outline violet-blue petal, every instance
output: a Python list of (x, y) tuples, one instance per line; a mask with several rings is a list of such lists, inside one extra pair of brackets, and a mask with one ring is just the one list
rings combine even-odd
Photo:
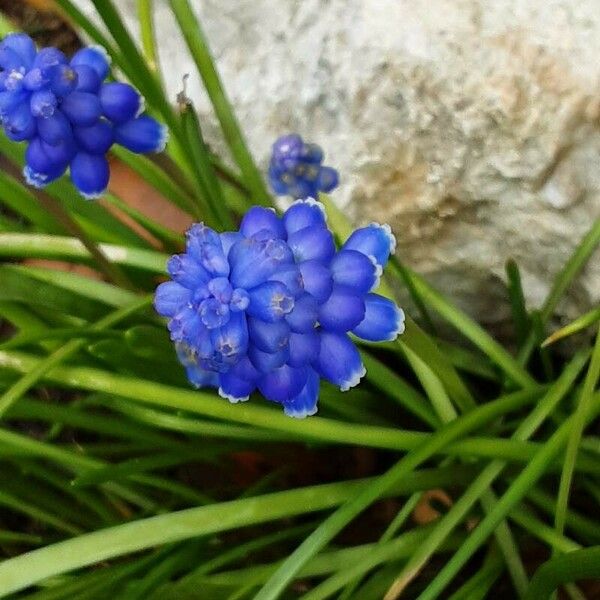
[(58, 100), (54, 93), (49, 90), (42, 90), (35, 92), (31, 95), (30, 104), (30, 108), (31, 112), (34, 117), (51, 117), (54, 113), (58, 104)]
[(286, 347), (289, 341), (290, 335), (290, 327), (284, 319), (274, 322), (268, 322), (250, 317), (247, 319), (249, 335), (252, 342), (258, 349), (264, 352), (273, 353), (277, 352)]
[(384, 267), (388, 260), (390, 255), (394, 252), (396, 244), (395, 238), (391, 231), (391, 228), (386, 224), (372, 223), (366, 227), (361, 228), (353, 232), (342, 247), (342, 250), (354, 250), (360, 252), (368, 257), (372, 257), (379, 266)]
[(388, 299), (377, 294), (367, 294), (364, 299), (366, 308), (364, 319), (351, 331), (357, 336), (363, 339), (370, 341), (378, 342), (395, 340), (399, 334), (403, 333), (404, 329), (404, 312), (395, 303)]
[(0, 114), (8, 114), (20, 105), (26, 102), (28, 97), (27, 92), (22, 92), (2, 91), (0, 94)]
[(201, 302), (198, 312), (204, 325), (210, 330), (224, 326), (229, 321), (230, 315), (229, 305), (220, 302), (215, 298), (207, 298)]
[(54, 160), (52, 156), (46, 151), (46, 147), (41, 139), (35, 138), (30, 143), (27, 148), (25, 155), (25, 162), (34, 172), (51, 174), (57, 169), (58, 161)]
[(339, 176), (338, 171), (334, 169), (326, 166), (322, 166), (319, 170), (318, 175), (316, 179), (316, 183), (320, 191), (327, 193), (331, 191), (337, 187), (339, 182)]
[(221, 244), (203, 243), (200, 247), (200, 263), (212, 276), (228, 276), (230, 268), (229, 264), (222, 250)]
[(188, 305), (184, 305), (169, 321), (167, 326), (170, 333), (171, 340), (177, 342), (185, 342), (197, 350), (201, 344), (200, 336), (206, 334), (207, 348), (208, 352), (212, 351), (212, 346), (206, 329), (203, 325), (197, 311)]
[(49, 76), (50, 78), (50, 86), (53, 93), (62, 98), (76, 89), (78, 77), (76, 71), (71, 67), (65, 64), (61, 64), (56, 66), (50, 70)]
[(82, 92), (97, 93), (100, 88), (102, 81), (95, 69), (88, 65), (81, 64), (81, 65), (71, 65), (77, 76), (76, 90)]
[(297, 367), (306, 365), (316, 360), (319, 355), (320, 347), (320, 336), (316, 329), (306, 333), (291, 333), (289, 337), (289, 356), (288, 363), (293, 366)]
[(259, 378), (260, 374), (254, 367), (248, 358), (244, 357), (227, 371), (219, 375), (219, 395), (233, 403), (247, 400), (256, 387), (256, 382)]
[(164, 150), (168, 137), (168, 132), (166, 127), (147, 115), (143, 115), (115, 127), (115, 141), (129, 150), (135, 153), (144, 153), (161, 152)]
[(330, 267), (334, 282), (352, 288), (357, 294), (363, 294), (368, 292), (378, 285), (382, 270), (381, 266), (364, 254), (355, 250), (340, 250), (331, 261)]
[(217, 387), (219, 384), (219, 377), (216, 372), (203, 369), (199, 364), (189, 364), (185, 365), (186, 373), (188, 379), (193, 386), (197, 388), (210, 387)]
[(305, 386), (298, 395), (287, 401), (283, 402), (284, 412), (288, 416), (296, 418), (304, 418), (316, 414), (319, 392), (320, 382), (318, 374), (312, 369), (308, 369), (307, 380)]
[(260, 377), (258, 381), (258, 388), (263, 395), (269, 400), (282, 403), (288, 402), (299, 394), (306, 384), (308, 377), (308, 368), (305, 367), (297, 368), (284, 365)]
[(96, 73), (99, 79), (102, 81), (107, 77), (110, 67), (110, 59), (105, 49), (99, 46), (90, 46), (81, 49), (74, 54), (70, 62), (71, 66), (75, 67), (84, 66), (92, 68)]
[(330, 270), (319, 260), (314, 259), (302, 262), (298, 265), (302, 278), (304, 290), (311, 295), (320, 303), (325, 302), (332, 292), (333, 286), (333, 281)]
[(6, 35), (2, 40), (0, 47), (11, 49), (20, 58), (22, 65), (28, 69), (31, 67), (36, 56), (37, 52), (34, 41), (27, 35), (19, 32), (14, 32)]
[(97, 95), (92, 93), (75, 91), (64, 98), (61, 104), (61, 109), (74, 126), (91, 126), (98, 120), (101, 115), (101, 106)]
[(193, 258), (187, 254), (181, 254), (179, 255), (173, 255), (169, 260), (167, 264), (167, 271), (174, 281), (191, 290), (209, 283), (210, 276), (206, 270)]
[(191, 301), (191, 291), (174, 281), (168, 281), (162, 283), (157, 287), (154, 300), (154, 305), (156, 310), (161, 316), (172, 317)]
[(99, 96), (103, 114), (109, 119), (115, 123), (124, 123), (133, 119), (143, 110), (143, 100), (139, 93), (130, 85), (120, 82), (110, 82), (102, 85), (99, 92)]
[(73, 134), (72, 128), (70, 122), (60, 110), (56, 110), (52, 116), (45, 118), (39, 118), (37, 121), (37, 130), (39, 135), (47, 144), (56, 145), (65, 140), (72, 138)]
[(106, 154), (112, 145), (114, 140), (113, 129), (109, 122), (103, 120), (99, 120), (91, 126), (85, 127), (80, 126), (73, 129), (75, 139), (82, 149), (92, 154)]
[(297, 262), (314, 259), (324, 262), (329, 262), (335, 253), (335, 246), (331, 232), (324, 227), (310, 226), (299, 230), (288, 236), (288, 243), (292, 251)]
[(211, 330), (210, 335), (216, 351), (221, 356), (224, 363), (231, 365), (236, 363), (247, 352), (249, 339), (246, 317), (244, 313), (231, 313), (228, 322), (220, 328)]
[(0, 43), (0, 68), (9, 71), (15, 70), (20, 71), (24, 71), (26, 68), (22, 57), (13, 49), (4, 43)]
[(206, 243), (212, 244), (217, 246), (221, 246), (221, 237), (214, 230), (202, 223), (195, 223), (186, 232), (186, 251), (199, 262), (202, 260), (202, 246)]
[(318, 315), (318, 303), (312, 295), (305, 293), (294, 300), (294, 307), (290, 313), (285, 318), (290, 327), (293, 332), (302, 333), (312, 331), (315, 327)]
[(220, 234), (219, 233), (219, 237), (224, 255), (227, 257), (232, 246), (244, 237), (238, 232), (224, 232)]
[(354, 293), (352, 289), (343, 286), (335, 285), (329, 298), (324, 304), (320, 306), (318, 320), (322, 328), (338, 332), (346, 332), (354, 328), (364, 319), (365, 313), (365, 304), (361, 296)]
[(271, 239), (260, 241), (254, 238), (243, 239), (232, 246), (228, 256), (231, 267), (230, 281), (234, 286), (248, 289), (258, 285), (266, 280), (283, 266), (293, 264), (293, 256), (288, 246), (283, 240)]
[(275, 238), (286, 239), (286, 233), (282, 222), (273, 209), (258, 206), (254, 206), (248, 210), (244, 216), (240, 225), (240, 233), (245, 237), (250, 237), (263, 230), (269, 230)]
[(68, 164), (74, 157), (77, 151), (77, 147), (72, 137), (67, 137), (55, 144), (49, 144), (43, 140), (41, 142), (42, 147), (46, 153), (54, 163), (64, 165)]
[(27, 91), (38, 91), (48, 86), (51, 78), (51, 70), (43, 70), (40, 68), (36, 68), (28, 71), (23, 78), (23, 85)]
[(304, 284), (300, 270), (298, 265), (292, 264), (285, 265), (277, 270), (274, 274), (269, 277), (269, 280), (274, 281), (278, 281), (282, 283), (286, 286), (293, 297), (297, 297), (304, 292)]
[(322, 332), (320, 336), (321, 340), (318, 360), (315, 366), (322, 377), (339, 387), (341, 391), (346, 391), (358, 384), (366, 372), (361, 360), (360, 354), (348, 335), (330, 332)]
[(58, 65), (67, 63), (67, 59), (64, 53), (55, 47), (48, 47), (40, 49), (37, 53), (32, 65), (32, 69), (38, 68), (43, 71), (48, 70)]
[(326, 227), (326, 216), (324, 207), (321, 203), (311, 199), (305, 200), (297, 200), (292, 205), (283, 215), (282, 220), (288, 235), (290, 235), (306, 227), (319, 226)]
[(110, 176), (109, 164), (105, 156), (92, 154), (84, 152), (78, 152), (73, 159), (70, 165), (70, 172), (73, 183), (82, 195), (87, 199), (94, 199), (103, 195), (107, 188)]
[(264, 352), (260, 350), (251, 342), (248, 347), (248, 357), (255, 368), (262, 373), (268, 373), (285, 364), (289, 358), (289, 347), (286, 347), (277, 352), (271, 353)]
[(66, 170), (68, 165), (58, 165), (53, 167), (51, 172), (38, 172), (33, 170), (27, 163), (23, 169), (23, 176), (28, 185), (37, 188), (42, 188), (63, 175)]
[(31, 113), (29, 106), (25, 103), (16, 107), (1, 119), (6, 133), (9, 138), (14, 141), (21, 141), (31, 139), (36, 133), (37, 129), (35, 120)]
[(253, 317), (269, 322), (274, 322), (283, 318), (292, 311), (294, 304), (294, 298), (283, 283), (276, 281), (268, 281), (248, 291), (250, 301), (246, 312)]

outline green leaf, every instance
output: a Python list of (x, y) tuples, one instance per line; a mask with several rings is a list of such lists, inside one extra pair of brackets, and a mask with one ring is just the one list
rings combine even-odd
[(252, 195), (253, 201), (268, 206), (272, 204), (266, 189), (260, 172), (256, 166), (247, 146), (224, 90), (210, 53), (204, 33), (188, 1), (184, 0), (170, 0), (170, 5), (179, 25), (204, 84), (232, 154), (242, 173), (244, 180)]

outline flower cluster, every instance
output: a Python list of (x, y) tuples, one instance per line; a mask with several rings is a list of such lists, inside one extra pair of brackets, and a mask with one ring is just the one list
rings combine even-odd
[(297, 201), (279, 218), (272, 209), (252, 207), (243, 219), (238, 232), (217, 233), (203, 224), (196, 224), (188, 231), (185, 253), (173, 256), (168, 263), (168, 271), (172, 280), (161, 284), (156, 291), (155, 306), (159, 314), (169, 318), (168, 328), (190, 381), (197, 387), (215, 386), (221, 396), (235, 402), (246, 400), (256, 388), (269, 400), (282, 404), (286, 414), (297, 418), (315, 414), (321, 377), (345, 391), (358, 384), (365, 372), (359, 353), (348, 333), (370, 341), (390, 341), (404, 330), (404, 314), (392, 301), (372, 292), (395, 245), (389, 226), (373, 224), (355, 231), (338, 251), (327, 225), (323, 205), (311, 199)]
[(13, 141), (28, 141), (24, 174), (28, 183), (37, 187), (42, 187), (58, 178), (70, 167), (71, 180), (85, 198), (99, 197), (105, 191), (109, 178), (109, 165), (105, 155), (114, 142), (134, 152), (141, 153), (162, 151), (166, 138), (166, 129), (151, 117), (142, 114), (144, 109), (143, 99), (133, 87), (120, 82), (104, 82), (109, 72), (109, 62), (105, 51), (97, 46), (80, 49), (69, 62), (61, 51), (50, 46), (37, 51), (33, 41), (26, 34), (14, 33), (5, 37), (0, 44), (0, 119), (6, 135)]
[(317, 198), (319, 192), (328, 193), (337, 187), (339, 179), (338, 173), (334, 168), (322, 165), (323, 159), (323, 151), (318, 145), (311, 143), (305, 143), (298, 134), (289, 134), (278, 138), (273, 145), (268, 174), (270, 184), (275, 194), (280, 195), (289, 195), (296, 199)]

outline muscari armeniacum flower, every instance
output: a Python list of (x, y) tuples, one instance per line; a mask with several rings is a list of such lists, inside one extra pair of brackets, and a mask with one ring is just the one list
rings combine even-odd
[(40, 188), (58, 178), (69, 168), (72, 181), (83, 196), (89, 198), (100, 197), (107, 187), (109, 176), (109, 165), (105, 154), (115, 142), (136, 153), (158, 152), (162, 150), (166, 141), (166, 128), (144, 113), (143, 99), (132, 86), (119, 82), (105, 82), (109, 72), (109, 61), (106, 53), (101, 47), (89, 47), (79, 50), (70, 60), (58, 49), (49, 47), (37, 50), (33, 41), (24, 33), (14, 33), (6, 36), (0, 43), (0, 121), (6, 134), (11, 140), (28, 142), (24, 175), (28, 183)]
[(171, 281), (160, 284), (156, 292), (155, 307), (159, 314), (168, 318), (168, 329), (191, 383), (197, 387), (214, 386), (220, 395), (232, 402), (245, 401), (256, 389), (269, 400), (282, 404), (286, 415), (303, 417), (316, 413), (321, 378), (345, 391), (358, 384), (365, 372), (359, 352), (349, 334), (371, 341), (392, 341), (404, 328), (404, 313), (390, 300), (375, 293), (383, 269), (395, 247), (395, 240), (388, 226), (374, 223), (355, 231), (338, 251), (327, 225), (323, 205), (311, 199), (297, 201), (280, 217), (271, 209), (253, 206), (243, 218), (239, 231), (219, 234), (203, 224), (195, 224), (188, 232), (185, 252), (170, 259), (167, 267)]
[(322, 165), (323, 159), (323, 151), (317, 144), (304, 142), (298, 134), (288, 134), (277, 139), (273, 145), (268, 174), (269, 182), (275, 194), (280, 195), (288, 195), (296, 199), (317, 198), (319, 192), (328, 193), (338, 186), (339, 178), (338, 173), (334, 168)]

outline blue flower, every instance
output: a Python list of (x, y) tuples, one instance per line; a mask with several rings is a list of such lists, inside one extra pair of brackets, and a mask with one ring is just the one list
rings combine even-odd
[(358, 384), (365, 372), (358, 350), (349, 334), (371, 341), (394, 340), (404, 330), (404, 314), (392, 301), (375, 293), (383, 269), (395, 247), (395, 240), (388, 226), (373, 223), (354, 232), (338, 251), (335, 246), (333, 236), (327, 227), (323, 205), (311, 199), (298, 200), (280, 217), (271, 209), (253, 207), (244, 216), (238, 232), (217, 233), (203, 224), (196, 224), (188, 231), (185, 253), (170, 258), (167, 269), (171, 279), (159, 285), (155, 298), (155, 307), (159, 314), (168, 318), (168, 329), (191, 383), (197, 387), (214, 386), (221, 396), (233, 402), (245, 401), (256, 389), (269, 400), (281, 404), (286, 414), (299, 418), (316, 413), (320, 380), (325, 379), (345, 391)]
[(117, 143), (136, 153), (158, 152), (162, 150), (166, 141), (166, 129), (151, 117), (143, 114), (144, 106), (142, 97), (130, 85), (118, 82), (103, 83), (109, 72), (109, 61), (105, 51), (97, 46), (80, 49), (69, 61), (60, 50), (50, 47), (37, 50), (32, 40), (25, 34), (14, 33), (6, 36), (0, 43), (0, 122), (6, 134), (11, 140), (28, 142), (24, 175), (30, 185), (42, 187), (60, 177), (69, 168), (73, 183), (85, 198), (96, 198), (103, 194), (108, 184), (110, 172), (106, 155), (113, 143)]
[(339, 179), (338, 172), (333, 168), (322, 165), (323, 159), (323, 153), (321, 148), (315, 144), (303, 142), (302, 138), (296, 134), (288, 134), (277, 139), (272, 148), (272, 154), (268, 172), (269, 182), (275, 194), (280, 195), (289, 195), (296, 199), (318, 198), (318, 191), (328, 193), (338, 186)]

